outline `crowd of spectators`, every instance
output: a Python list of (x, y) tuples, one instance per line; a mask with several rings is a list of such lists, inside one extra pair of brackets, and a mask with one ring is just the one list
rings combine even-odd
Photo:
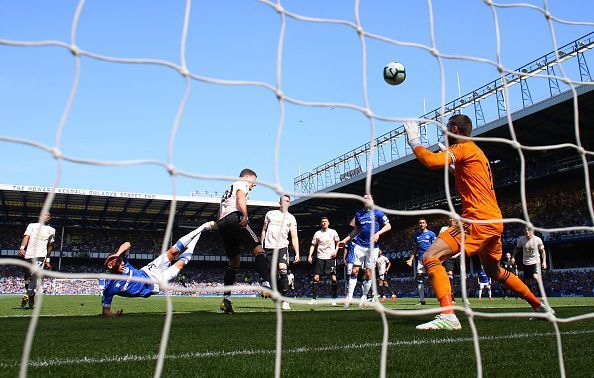
[[(543, 277), (544, 285), (548, 296), (575, 296), (594, 295), (594, 270), (582, 270), (580, 271), (556, 271), (544, 272)], [(174, 286), (186, 288), (182, 290), (173, 293), (191, 295), (202, 295), (212, 293), (212, 289), (219, 289), (223, 287), (224, 265), (218, 266), (201, 266), (196, 263), (185, 268), (173, 282)], [(65, 279), (45, 278), (43, 283), (44, 293), (51, 295), (73, 295), (80, 294), (101, 295), (100, 279)], [(0, 294), (24, 294), (24, 286), (22, 269), (14, 266), (0, 266)], [(289, 296), (302, 297), (311, 297), (312, 278), (311, 265), (294, 266), (293, 272), (295, 277), (294, 289), (289, 290)], [(402, 275), (389, 273), (388, 278), (394, 291), (398, 297), (417, 297), (417, 285), (413, 277), (403, 277)], [(246, 267), (240, 271), (237, 277), (237, 284), (241, 288), (234, 293), (258, 293), (260, 285), (258, 276), (253, 269)], [(87, 264), (65, 265), (62, 272), (85, 273), (103, 273), (104, 270), (100, 262)], [(466, 280), (467, 292), (468, 297), (476, 297), (478, 290), (477, 276), (468, 275)], [(319, 297), (330, 297), (330, 282), (322, 279), (319, 288)], [(500, 284), (494, 283), (492, 287), (494, 297), (502, 297), (506, 294)], [(461, 296), (459, 275), (454, 280), (453, 292), (457, 298)], [(345, 287), (344, 273), (338, 272), (339, 288)], [(426, 297), (433, 297), (431, 286), (425, 285)], [(359, 284), (355, 295), (360, 295)], [(184, 291), (191, 289), (191, 293)]]

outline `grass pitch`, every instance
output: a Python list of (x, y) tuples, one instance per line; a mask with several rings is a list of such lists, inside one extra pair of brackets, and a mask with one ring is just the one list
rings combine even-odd
[[(114, 298), (113, 309), (123, 308), (126, 314), (117, 320), (100, 317), (100, 296), (45, 296), (31, 354), (28, 376), (122, 376), (149, 377), (153, 375), (165, 316), (165, 298)], [(163, 376), (171, 377), (208, 376), (274, 376), (276, 314), (273, 301), (257, 298), (234, 298), (235, 315), (218, 313), (219, 298), (173, 297), (174, 313)], [(293, 305), (293, 310), (284, 313), (282, 376), (377, 376), (380, 368), (380, 351), (383, 327), (380, 315), (372, 309), (365, 309), (322, 306)], [(476, 362), (469, 322), (461, 315), (462, 331), (415, 331), (415, 324), (430, 320), (433, 316), (388, 317), (390, 342), (387, 365), (388, 376), (476, 376)], [(475, 318), (481, 347), (483, 372), (486, 377), (533, 376), (559, 376), (558, 357), (553, 325), (545, 321), (532, 321), (522, 318), (487, 319)], [(31, 311), (19, 308), (19, 296), (1, 296), (0, 301), (0, 319), (3, 337), (0, 346), (0, 376), (17, 376)], [(594, 366), (594, 318), (560, 325), (567, 377), (591, 376)], [(551, 303), (561, 318), (594, 312), (594, 298), (552, 298)], [(471, 302), (472, 307), (487, 312), (528, 311), (528, 306), (522, 301), (496, 299)], [(415, 299), (398, 299), (395, 303), (385, 302), (386, 307), (415, 310)], [(429, 306), (437, 306), (436, 300), (429, 300)]]

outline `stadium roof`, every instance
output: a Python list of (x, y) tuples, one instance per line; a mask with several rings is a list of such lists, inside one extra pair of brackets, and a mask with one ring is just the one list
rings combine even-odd
[[(377, 204), (389, 208), (407, 209), (436, 207), (431, 205), (423, 206), (421, 200), (444, 190), (443, 171), (430, 171), (421, 165), (412, 154), (372, 170), (373, 172), (371, 191)], [(565, 143), (576, 143), (574, 125), (573, 97), (572, 92), (568, 91), (511, 114), (517, 141), (526, 146), (549, 145)], [(304, 197), (294, 201), (293, 214), (300, 214), (302, 219), (311, 216), (311, 222), (317, 223), (321, 215), (331, 216), (335, 222), (350, 219), (356, 209), (362, 206), (361, 202), (349, 200)], [(574, 148), (564, 148), (545, 151), (523, 151), (528, 164), (537, 167), (541, 165), (546, 174), (563, 171), (576, 173), (581, 167), (581, 157)], [(496, 180), (519, 168), (519, 153), (508, 144), (489, 142), (477, 142), (491, 160), (497, 187), (506, 184)], [(580, 137), (583, 147), (589, 150), (594, 150), (594, 85), (577, 87), (579, 105)], [(362, 195), (365, 191), (365, 172), (322, 190), (318, 193), (338, 192)], [(504, 138), (510, 140), (510, 134), (507, 120), (504, 116), (473, 131), (473, 136)], [(557, 164), (557, 168), (546, 171), (546, 164)], [(437, 150), (437, 146), (433, 146), (429, 149)]]
[[(165, 228), (168, 218), (173, 196), (143, 193), (122, 192), (88, 189), (57, 188), (51, 209), (53, 226), (147, 230), (160, 230)], [(0, 223), (22, 225), (37, 219), (51, 187), (0, 184)], [(210, 197), (176, 196), (175, 226), (180, 227), (194, 227), (199, 222), (215, 219), (219, 207), (220, 199)], [(251, 221), (259, 222), (267, 211), (278, 206), (277, 202), (248, 200), (248, 206)]]

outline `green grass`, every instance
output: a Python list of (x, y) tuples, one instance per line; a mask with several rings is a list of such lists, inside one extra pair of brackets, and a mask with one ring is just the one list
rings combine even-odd
[[(154, 371), (165, 315), (165, 298), (134, 299), (118, 298), (114, 299), (114, 309), (124, 308), (126, 314), (117, 320), (100, 317), (100, 298), (89, 296), (45, 296), (32, 350), (29, 376), (120, 376), (149, 377)], [(256, 298), (238, 298), (234, 300), (236, 315), (218, 314), (219, 298), (175, 297), (173, 319), (163, 376), (171, 377), (208, 376), (273, 376), (276, 316), (273, 301)], [(380, 368), (380, 346), (383, 329), (380, 315), (373, 310), (324, 306), (316, 307), (297, 305), (289, 312), (284, 312), (282, 376), (377, 376)], [(387, 366), (388, 376), (476, 376), (476, 362), (469, 323), (462, 314), (463, 329), (457, 332), (435, 331), (415, 331), (414, 326), (420, 322), (429, 320), (432, 316), (388, 317), (390, 342)], [(559, 376), (558, 358), (553, 325), (545, 321), (530, 321), (524, 318), (486, 319), (476, 318), (485, 377), (534, 376)], [(1, 296), (0, 301), (2, 340), (0, 344), (0, 375), (16, 377), (31, 311), (20, 309), (18, 296)], [(564, 359), (568, 377), (591, 376), (594, 366), (594, 320), (590, 319), (561, 325)], [(594, 312), (594, 298), (553, 298), (551, 302), (560, 318)], [(528, 311), (528, 306), (521, 301), (497, 299), (492, 301), (472, 302), (472, 307), (494, 312)], [(415, 310), (415, 299), (399, 299), (395, 303), (387, 302), (386, 307)]]

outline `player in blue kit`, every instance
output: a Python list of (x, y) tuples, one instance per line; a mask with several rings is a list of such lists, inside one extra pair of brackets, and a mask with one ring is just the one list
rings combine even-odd
[(412, 267), (415, 257), (417, 258), (416, 271), (416, 275), (419, 297), (420, 299), (418, 305), (425, 305), (423, 277), (426, 273), (425, 269), (422, 263), (423, 256), (436, 239), (434, 232), (428, 229), (426, 219), (422, 218), (418, 222), (419, 230), (413, 235), (413, 248), (411, 256), (407, 261), (407, 264)]
[(487, 276), (486, 272), (485, 272), (483, 267), (481, 264), (481, 269), (478, 274), (477, 279), (479, 286), (479, 290), (478, 297), (480, 301), (482, 299), (482, 295), (483, 289), (488, 288), (489, 300), (493, 299), (492, 298), (491, 282), (491, 278)]
[[(381, 235), (391, 230), (391, 226), (387, 217), (381, 210), (371, 210), (373, 200), (371, 195), (364, 195), (365, 207), (356, 213), (350, 224), (353, 230), (341, 243), (346, 243), (352, 240), (353, 245), (351, 255), (352, 268), (350, 274), (347, 297), (344, 307), (348, 307), (353, 295), (357, 282), (357, 276), (361, 267), (365, 268), (365, 278), (363, 282), (363, 293), (362, 300), (366, 300), (369, 291), (371, 287), (372, 271), (375, 267), (375, 262), (378, 256), (379, 250), (379, 245), (378, 241)], [(373, 241), (373, 249), (371, 249), (371, 242)], [(374, 222), (374, 227), (372, 230), (372, 222)]]
[[(204, 224), (181, 238), (163, 254), (141, 269), (134, 268), (127, 260), (127, 254), (131, 247), (130, 243), (126, 242), (121, 245), (116, 253), (108, 256), (104, 264), (110, 273), (130, 277), (136, 277), (168, 282), (175, 277), (191, 259), (193, 252), (202, 232), (206, 230), (216, 229), (216, 223), (212, 221)], [(148, 283), (132, 281), (128, 279), (109, 279), (104, 282), (102, 302), (102, 315), (109, 317), (120, 317), (123, 313), (122, 309), (115, 312), (111, 312), (111, 304), (114, 296), (133, 297), (148, 297), (159, 292), (159, 285), (155, 283)], [(171, 262), (179, 256), (179, 259), (172, 266)]]

